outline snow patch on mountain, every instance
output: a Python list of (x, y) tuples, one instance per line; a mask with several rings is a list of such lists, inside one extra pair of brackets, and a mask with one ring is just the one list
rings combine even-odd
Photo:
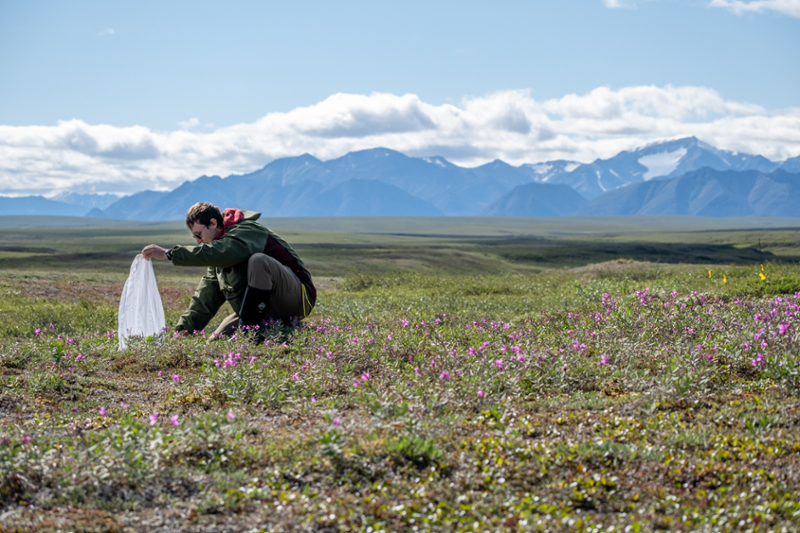
[(679, 164), (681, 159), (686, 155), (687, 149), (683, 147), (671, 152), (662, 152), (645, 156), (638, 159), (638, 163), (644, 166), (648, 169), (643, 178), (645, 182), (655, 177), (669, 175), (672, 171), (676, 169)]
[(543, 163), (539, 163), (537, 164), (530, 164), (529, 166), (531, 170), (538, 174), (545, 174), (553, 168), (553, 164)]
[(438, 159), (434, 158), (423, 158), (423, 161), (440, 166), (440, 167), (447, 168), (447, 166), (443, 162)]
[(600, 171), (596, 171), (597, 179), (597, 183), (604, 193), (605, 192), (608, 190), (606, 187), (604, 187), (601, 180), (602, 180), (601, 172)]
[(579, 167), (582, 163), (570, 161), (558, 160), (531, 164), (525, 164), (519, 167), (535, 174), (533, 177), (534, 181), (545, 183), (550, 181), (554, 178), (570, 172)]

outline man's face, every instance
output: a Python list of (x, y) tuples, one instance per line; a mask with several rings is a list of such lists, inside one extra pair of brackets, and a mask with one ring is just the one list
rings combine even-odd
[(198, 244), (214, 242), (213, 241), (219, 232), (216, 220), (212, 219), (209, 226), (207, 227), (198, 222), (195, 223), (189, 228), (193, 236)]

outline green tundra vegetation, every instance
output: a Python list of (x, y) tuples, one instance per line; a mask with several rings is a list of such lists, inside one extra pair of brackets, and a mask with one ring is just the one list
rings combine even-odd
[[(0, 531), (656, 531), (798, 531), (800, 520), (800, 221), (785, 219), (701, 219), (685, 217), (526, 219), (277, 219), (264, 221), (299, 250), (321, 291), (315, 312), (292, 330), (273, 324), (264, 343), (255, 344), (249, 331), (218, 341), (205, 334), (134, 339), (120, 351), (116, 332), (119, 297), (134, 255), (145, 245), (193, 242), (181, 223), (0, 216)], [(203, 270), (154, 263), (168, 327), (181, 315)], [(208, 328), (209, 332), (229, 310), (225, 307)]]

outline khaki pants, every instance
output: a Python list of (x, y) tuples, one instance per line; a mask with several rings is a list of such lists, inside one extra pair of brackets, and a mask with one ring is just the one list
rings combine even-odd
[[(269, 309), (267, 315), (271, 318), (278, 319), (303, 318), (306, 314), (303, 307), (303, 285), (297, 277), (290, 269), (273, 258), (262, 253), (258, 253), (251, 256), (248, 262), (248, 285), (261, 290), (272, 290), (269, 301)], [(214, 332), (215, 336), (226, 335), (231, 335), (239, 323), (238, 313), (233, 313), (225, 318)]]

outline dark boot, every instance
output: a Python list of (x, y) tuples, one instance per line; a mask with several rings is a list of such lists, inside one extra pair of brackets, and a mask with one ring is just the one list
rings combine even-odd
[(249, 326), (260, 325), (269, 318), (269, 301), (272, 290), (262, 290), (248, 285), (246, 289), (241, 308), (239, 312), (239, 326)]

